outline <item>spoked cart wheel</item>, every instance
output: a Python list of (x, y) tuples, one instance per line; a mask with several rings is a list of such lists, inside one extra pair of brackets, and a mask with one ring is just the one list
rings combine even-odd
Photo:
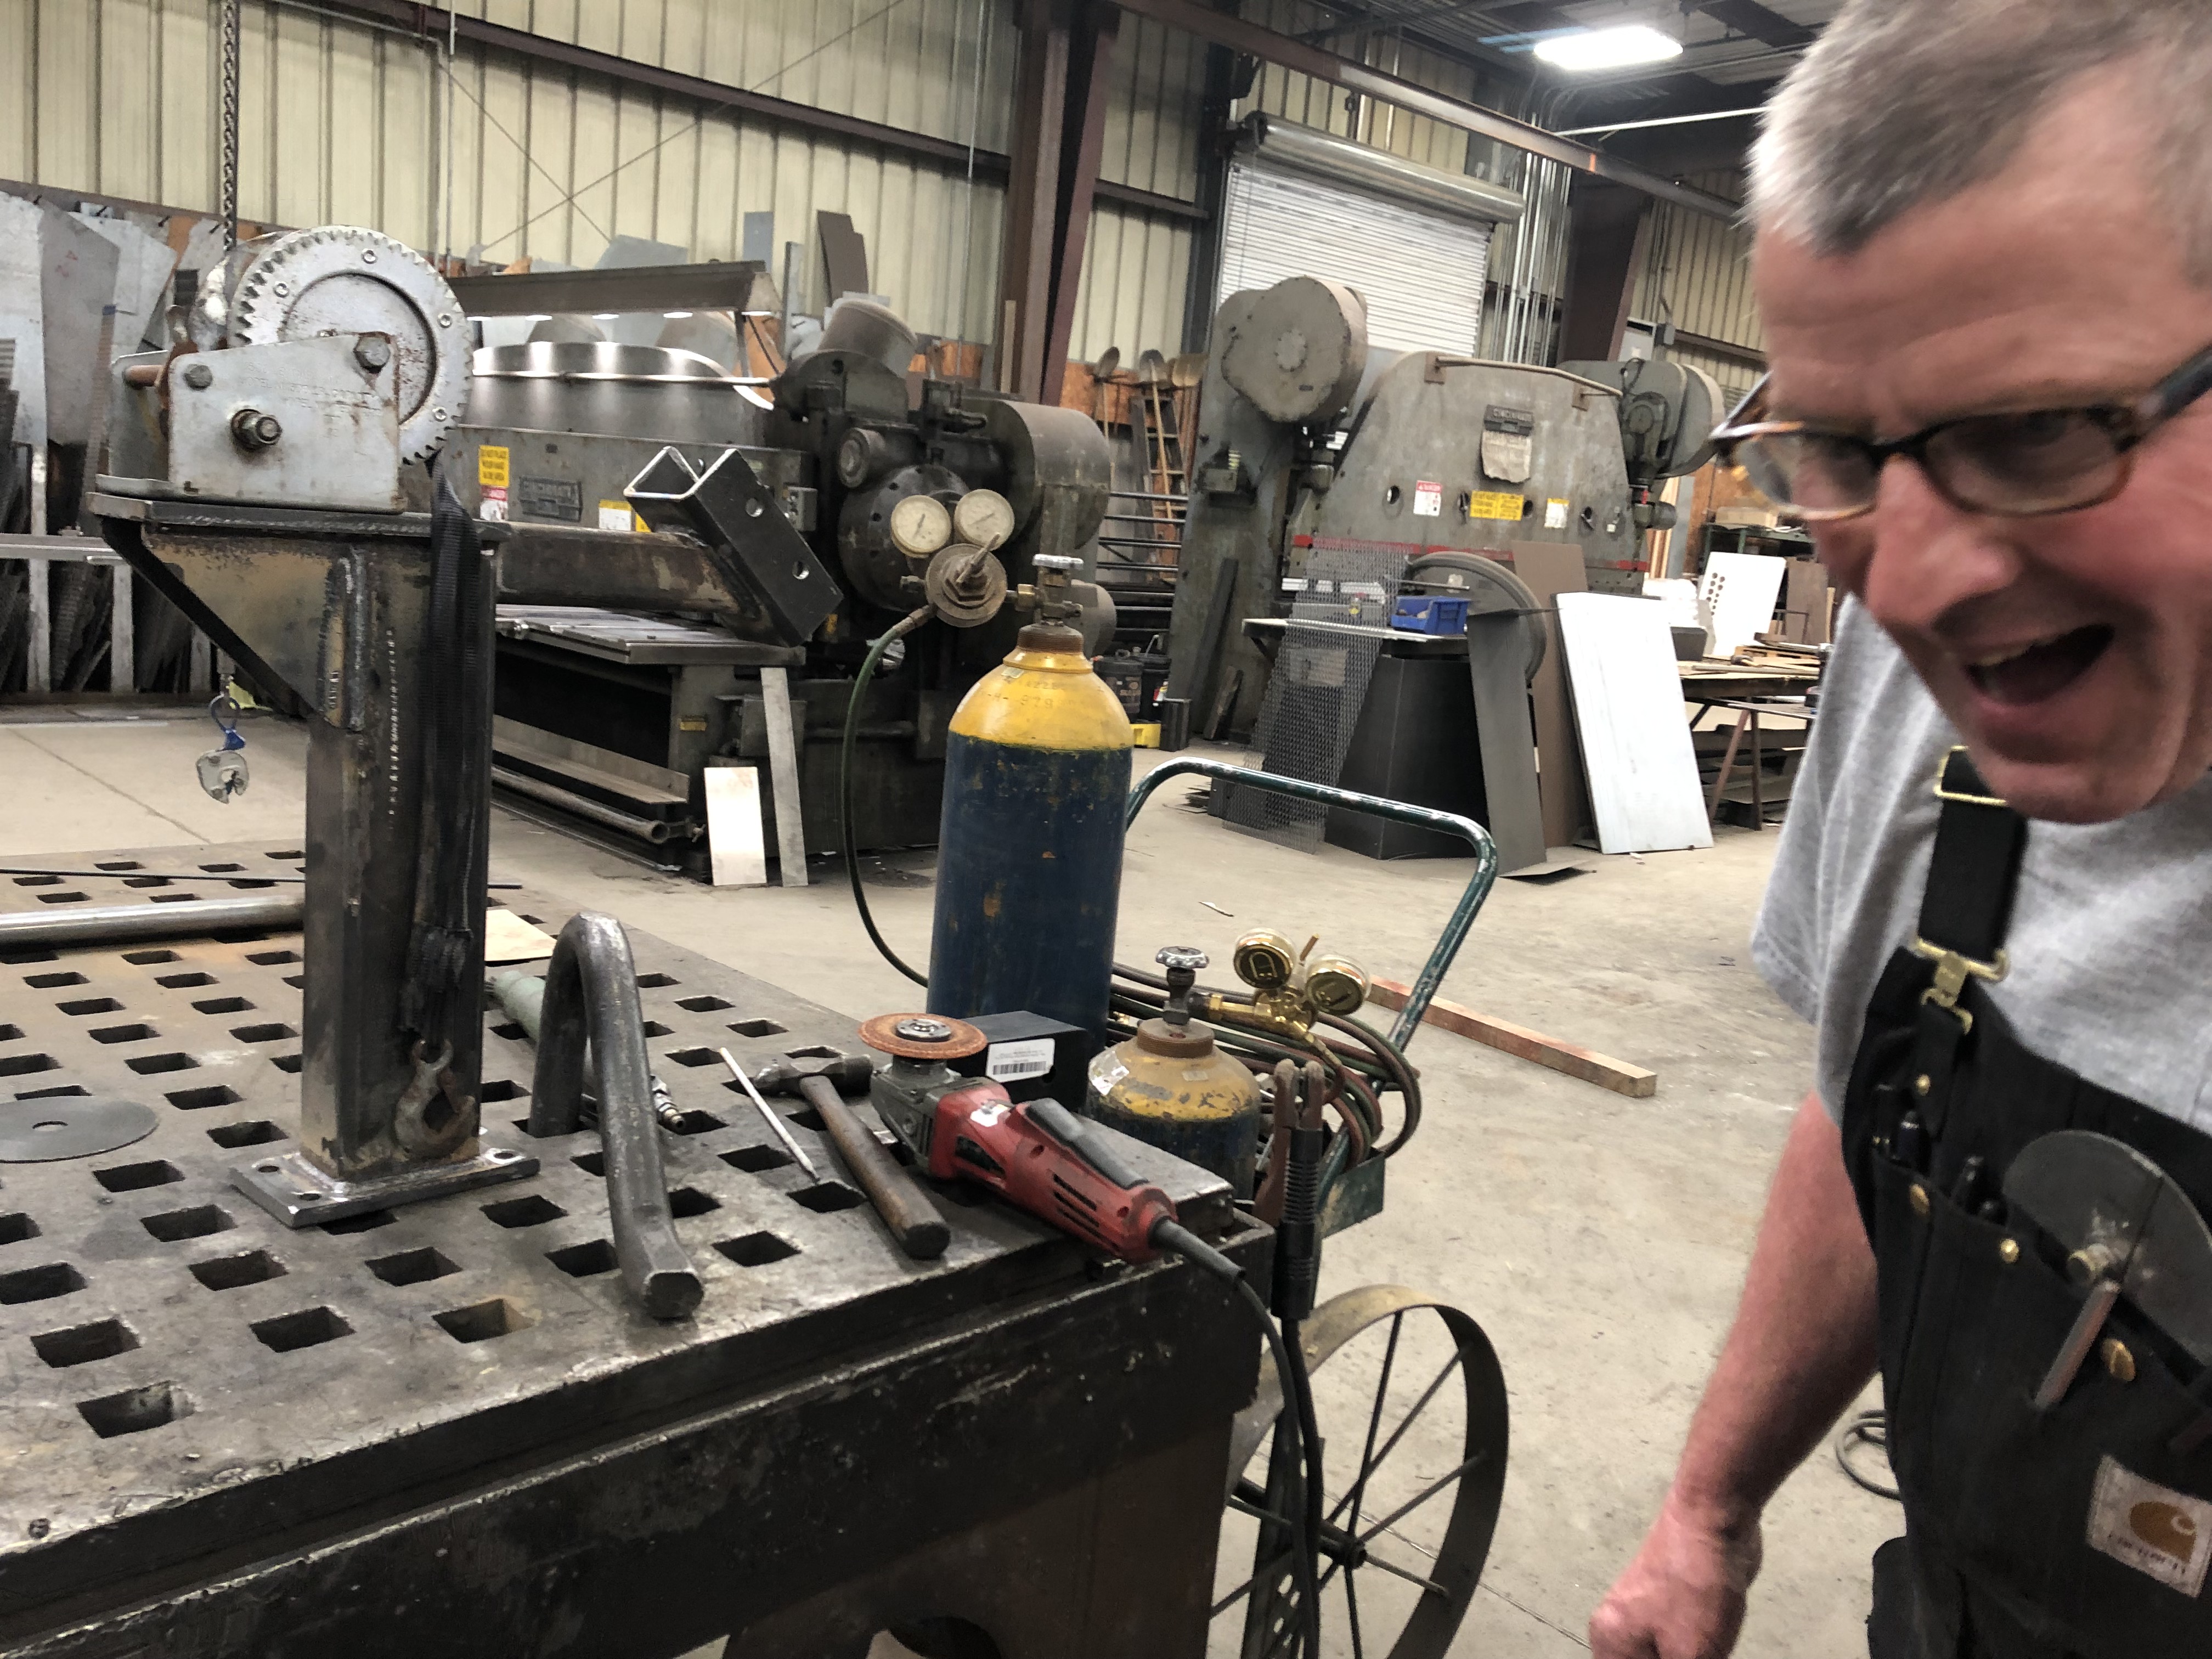
[[(1502, 1375), (1491, 1344), (1472, 1317), (1430, 1297), (1402, 1287), (1374, 1285), (1344, 1292), (1319, 1307), (1299, 1330), (1323, 1443), (1325, 1519), (1318, 1566), (1326, 1659), (1443, 1659), (1476, 1590), (1500, 1506), (1508, 1443), (1508, 1412)], [(1236, 1420), (1208, 1659), (1283, 1659), (1292, 1652), (1301, 1626), (1291, 1550), (1295, 1480), (1279, 1377), (1263, 1364), (1258, 1397)]]

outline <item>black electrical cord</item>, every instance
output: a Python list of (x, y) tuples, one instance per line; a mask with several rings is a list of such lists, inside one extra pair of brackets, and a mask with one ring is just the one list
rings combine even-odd
[(1290, 1420), (1294, 1457), (1299, 1470), (1292, 1524), (1292, 1572), (1297, 1588), (1304, 1651), (1309, 1659), (1321, 1659), (1321, 1640), (1318, 1548), (1322, 1526), (1322, 1445), (1313, 1405), (1310, 1376), (1293, 1322), (1284, 1321), (1279, 1329), (1266, 1303), (1235, 1262), (1173, 1221), (1164, 1221), (1154, 1227), (1150, 1239), (1155, 1248), (1173, 1252), (1234, 1288), (1255, 1316), (1275, 1365)]
[(1850, 1455), (1854, 1448), (1863, 1443), (1881, 1449), (1887, 1458), (1887, 1418), (1884, 1410), (1868, 1410), (1856, 1414), (1839, 1432), (1835, 1442), (1835, 1456), (1844, 1473), (1856, 1485), (1876, 1496), (1899, 1501), (1900, 1492), (1894, 1486), (1884, 1485), (1859, 1471)]
[(887, 962), (914, 983), (927, 988), (928, 979), (902, 959), (884, 939), (876, 925), (866, 897), (857, 856), (853, 797), (853, 763), (855, 742), (864, 693), (889, 645), (913, 632), (934, 614), (928, 606), (915, 610), (871, 644), (850, 695), (842, 738), (839, 778), (841, 847), (855, 904), (869, 939)]

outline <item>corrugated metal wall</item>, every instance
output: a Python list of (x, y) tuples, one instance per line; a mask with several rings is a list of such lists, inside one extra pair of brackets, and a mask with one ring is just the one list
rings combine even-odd
[[(921, 331), (988, 336), (997, 278), (1003, 191), (955, 172), (462, 42), (454, 64), (453, 154), (441, 153), (447, 94), (441, 52), (409, 33), (335, 16), (305, 0), (248, 0), (242, 74), (241, 214), (256, 222), (367, 222), (421, 247), (591, 264), (613, 235), (627, 234), (687, 246), (699, 258), (738, 257), (744, 212), (774, 210), (778, 238), (812, 243), (817, 210), (847, 211), (868, 240), (872, 279)], [(1006, 150), (1015, 48), (1009, 0), (460, 0), (464, 13), (656, 65), (986, 149)], [(0, 0), (0, 176), (204, 211), (215, 204), (219, 0)], [(1122, 169), (1151, 167), (1155, 121), (1127, 120)]]
[[(1637, 321), (1674, 324), (1679, 330), (1752, 349), (1763, 349), (1764, 336), (1750, 283), (1750, 234), (1738, 225), (1663, 203), (1655, 206), (1645, 265), (1631, 307)], [(1758, 367), (1742, 359), (1679, 344), (1667, 354), (1672, 358), (1707, 370), (1727, 389), (1747, 392), (1760, 374)], [(1741, 200), (1744, 184), (1740, 173), (1728, 172), (1696, 176), (1686, 182), (1731, 200)]]

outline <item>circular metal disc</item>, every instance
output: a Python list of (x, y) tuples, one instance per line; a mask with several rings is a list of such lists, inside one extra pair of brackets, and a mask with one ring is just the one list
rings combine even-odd
[(958, 540), (990, 552), (1010, 540), (1017, 527), (1015, 512), (1006, 496), (993, 489), (977, 489), (963, 495), (953, 510), (952, 526)]
[[(895, 1013), (875, 1017), (861, 1024), (860, 1034), (863, 1042), (877, 1050), (903, 1058), (945, 1060), (965, 1057), (983, 1051), (989, 1040), (973, 1024), (945, 1017), (905, 1013)], [(939, 1040), (918, 1035), (923, 1028), (943, 1028), (947, 1034)], [(903, 1026), (916, 1035), (902, 1032)]]
[(246, 270), (232, 301), (231, 326), (234, 338), (246, 344), (265, 344), (333, 333), (382, 332), (391, 337), (394, 354), (402, 458), (418, 460), (434, 453), (465, 412), (470, 372), (468, 319), (441, 276), (420, 254), (380, 232), (352, 227), (331, 226), (298, 231), (282, 237)]
[(1254, 305), (1249, 322), (1237, 331), (1221, 356), (1224, 378), (1271, 420), (1286, 423), (1323, 419), (1345, 409), (1358, 387), (1367, 357), (1365, 306), (1349, 288), (1308, 276), (1293, 276), (1267, 290)]
[(0, 1106), (0, 1163), (33, 1163), (65, 1160), (109, 1152), (131, 1144), (151, 1133), (159, 1121), (155, 1111), (143, 1104), (113, 1097), (51, 1097)]
[(952, 516), (942, 502), (927, 495), (910, 495), (892, 508), (889, 521), (892, 544), (908, 556), (928, 556), (946, 546), (952, 538)]

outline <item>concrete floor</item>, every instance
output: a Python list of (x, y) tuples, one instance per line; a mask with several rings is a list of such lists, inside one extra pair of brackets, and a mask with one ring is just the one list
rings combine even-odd
[[(1495, 1659), (1553, 1659), (1584, 1650), (1587, 1613), (1636, 1545), (1663, 1491), (1685, 1426), (1730, 1316), (1769, 1173), (1809, 1072), (1811, 1038), (1751, 971), (1747, 937), (1777, 838), (1726, 830), (1711, 851), (1599, 860), (1592, 872), (1543, 885), (1500, 882), (1443, 987), (1450, 1000), (1657, 1070), (1658, 1095), (1633, 1101), (1432, 1029), (1413, 1044), (1429, 1103), (1419, 1139), (1391, 1167), (1386, 1212), (1328, 1244), (1322, 1294), (1380, 1280), (1428, 1290), (1474, 1315), (1498, 1348), (1511, 1397), (1513, 1443), (1503, 1513), (1480, 1591), (1453, 1652)], [(1121, 900), (1121, 958), (1145, 962), (1164, 943), (1200, 945), (1223, 967), (1237, 934), (1256, 924), (1322, 938), (1381, 975), (1411, 980), (1465, 880), (1463, 862), (1379, 864), (1332, 848), (1305, 857), (1232, 833), (1185, 805), (1186, 786), (1168, 783), (1131, 833)], [(191, 765), (213, 731), (195, 712), (15, 708), (0, 715), (0, 848), (10, 856), (294, 836), (301, 820), (303, 733), (269, 720), (247, 724), (252, 788), (228, 807), (200, 793)], [(667, 878), (502, 811), (495, 817), (493, 871), (553, 890), (858, 1018), (911, 1003), (911, 988), (872, 953), (834, 863), (816, 865), (812, 888), (718, 891)], [(1862, 1656), (1870, 1552), (1899, 1528), (1895, 1506), (1859, 1491), (1823, 1452), (1791, 1480), (1769, 1515), (1766, 1566), (1739, 1652), (1750, 1659)], [(870, 860), (879, 924), (913, 960), (927, 953), (930, 855)], [(1339, 1448), (1362, 1428), (1373, 1367), (1351, 1354), (1316, 1376), (1321, 1414)], [(1433, 1540), (1424, 1512), (1402, 1527), (1409, 1561)], [(1447, 1447), (1408, 1444), (1425, 1474), (1452, 1467)]]

